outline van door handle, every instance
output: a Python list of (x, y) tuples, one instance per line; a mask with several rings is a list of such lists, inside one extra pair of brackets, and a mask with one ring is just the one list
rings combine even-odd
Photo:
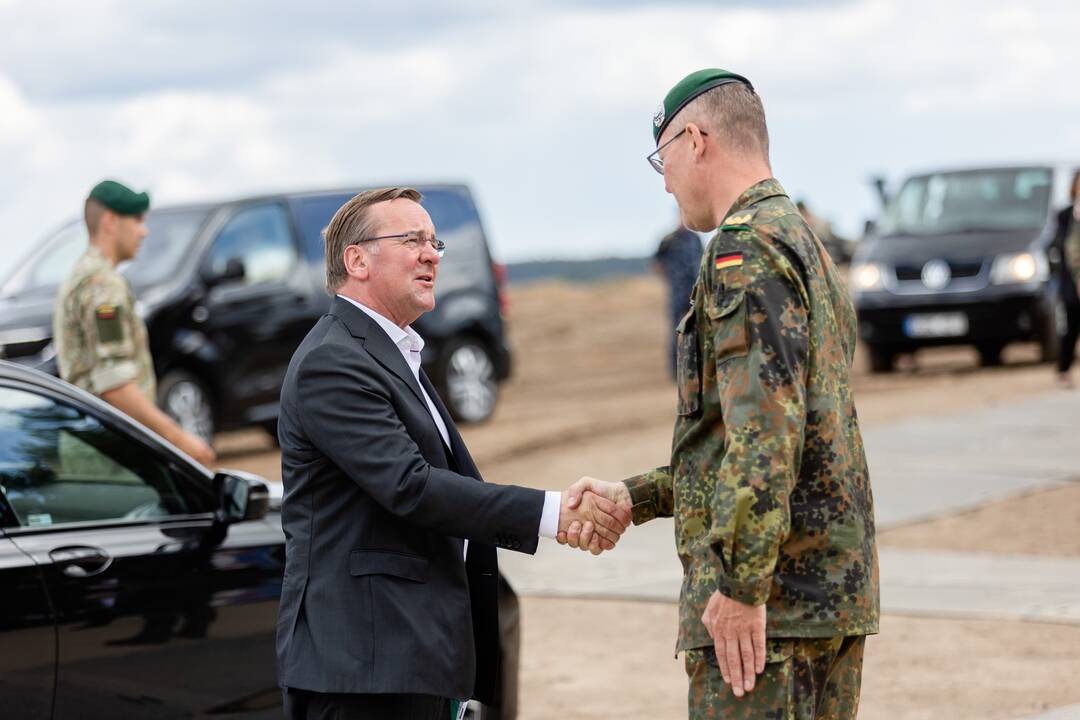
[(112, 558), (106, 551), (100, 548), (89, 546), (66, 546), (50, 550), (49, 557), (60, 568), (62, 573), (69, 577), (76, 578), (83, 578), (95, 576), (105, 571), (111, 566)]

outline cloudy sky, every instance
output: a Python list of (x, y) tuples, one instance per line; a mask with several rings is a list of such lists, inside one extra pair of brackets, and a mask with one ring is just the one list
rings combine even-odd
[(341, 2), (0, 0), (0, 223), (4, 237), (0, 268), (55, 226), (78, 213), (88, 188), (106, 175), (151, 191), (156, 203), (231, 197), (259, 191), (378, 183), (464, 180), (474, 188), (499, 260), (647, 254), (674, 218), (674, 203), (646, 162), (652, 113), (669, 86), (692, 70), (714, 65), (747, 74), (763, 97), (771, 131), (773, 171), (789, 190), (852, 235), (877, 208), (868, 177), (959, 164), (1080, 158), (1080, 3), (1070, 0), (639, 1), (500, 0)]

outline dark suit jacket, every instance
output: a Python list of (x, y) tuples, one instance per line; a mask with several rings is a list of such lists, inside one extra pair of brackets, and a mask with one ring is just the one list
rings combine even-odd
[[(446, 410), (423, 373), (421, 377), (448, 428), (452, 452), (448, 452), (404, 358), (379, 325), (346, 300), (335, 298), (329, 311), (311, 331), (293, 356), (282, 388), (279, 427), (284, 488), (282, 521), (286, 537), (286, 564), (277, 631), (279, 681), (286, 687), (334, 693), (420, 693), (452, 698), (490, 700), (496, 686), (498, 662), (497, 571), (495, 546), (534, 553), (544, 498), (542, 491), (484, 483)], [(467, 564), (462, 557), (463, 537), (470, 539)]]
[(1073, 307), (1080, 305), (1080, 297), (1077, 293), (1076, 283), (1072, 271), (1068, 266), (1065, 256), (1065, 240), (1071, 227), (1072, 221), (1073, 206), (1069, 205), (1057, 213), (1057, 223), (1052, 245), (1056, 250), (1057, 261), (1056, 266), (1059, 275), (1058, 279), (1061, 296), (1066, 305)]

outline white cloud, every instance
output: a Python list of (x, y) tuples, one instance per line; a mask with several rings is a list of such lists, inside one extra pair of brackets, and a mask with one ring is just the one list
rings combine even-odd
[[(845, 3), (715, 4), (620, 3), (406, 4), (378, 10), (351, 3), (315, 3), (302, 12), (254, 3), (233, 4), (211, 27), (197, 20), (211, 7), (205, 3), (114, 4), (106, 24), (97, 8), (0, 2), (0, 147), (16, 172), (5, 173), (0, 222), (28, 237), (74, 212), (89, 185), (108, 174), (151, 189), (159, 202), (227, 196), (271, 189), (386, 181), (465, 179), (474, 185), (500, 257), (647, 253), (672, 217), (672, 202), (643, 160), (651, 144), (646, 125), (664, 92), (684, 74), (699, 67), (721, 66), (747, 74), (763, 96), (773, 137), (774, 167), (787, 188), (850, 232), (875, 209), (865, 178), (872, 172), (899, 173), (910, 167), (1062, 154), (1080, 158), (1080, 95), (1071, 92), (1080, 57), (1074, 38), (1080, 6), (1068, 1), (860, 0)], [(14, 175), (19, 185), (53, 188), (53, 193), (11, 193)]]

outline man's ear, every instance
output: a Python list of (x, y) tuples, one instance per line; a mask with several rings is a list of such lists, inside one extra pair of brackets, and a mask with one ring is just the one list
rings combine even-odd
[(366, 280), (370, 271), (369, 256), (360, 246), (355, 245), (349, 245), (345, 248), (343, 257), (346, 273), (351, 277), (361, 280)]
[(695, 158), (699, 158), (705, 153), (705, 145), (706, 139), (700, 128), (696, 123), (691, 122), (686, 125), (686, 131), (690, 138), (693, 154)]

